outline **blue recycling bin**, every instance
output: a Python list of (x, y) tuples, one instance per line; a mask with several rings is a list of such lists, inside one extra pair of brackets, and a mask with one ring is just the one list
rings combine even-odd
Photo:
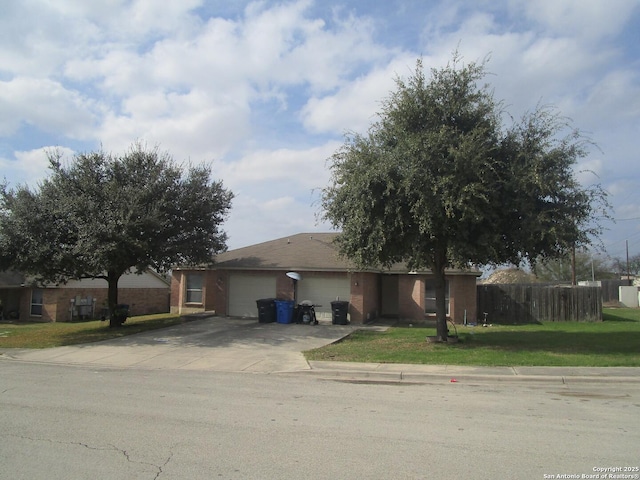
[(292, 323), (294, 307), (294, 301), (277, 300), (275, 301), (276, 309), (276, 319), (277, 323), (287, 324)]

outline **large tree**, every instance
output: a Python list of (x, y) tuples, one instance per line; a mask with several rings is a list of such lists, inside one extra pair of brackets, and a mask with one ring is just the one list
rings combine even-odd
[(471, 63), (463, 66), (456, 54), (451, 63), (440, 69), (433, 69), (428, 80), (420, 60), (408, 80), (396, 79), (397, 88), (383, 103), (379, 117), (366, 134), (351, 133), (331, 159), (332, 178), (322, 194), (323, 217), (342, 233), (336, 238), (340, 251), (361, 266), (388, 265), (404, 261), (410, 269), (429, 269), (435, 278), (437, 335), (440, 340), (446, 340), (445, 270), (449, 267), (510, 263), (562, 255), (573, 244), (586, 244), (599, 227), (589, 224), (599, 200), (607, 200), (599, 186), (582, 188), (574, 176), (573, 166), (586, 152), (586, 142), (575, 129), (560, 137), (567, 123), (550, 109), (539, 108), (508, 128), (503, 127), (503, 104), (495, 100), (488, 86), (479, 84), (486, 74), (485, 64)]
[(226, 249), (226, 235), (220, 228), (230, 208), (233, 194), (224, 188), (221, 182), (211, 180), (211, 165), (183, 167), (174, 163), (169, 154), (136, 142), (124, 155), (114, 156), (101, 151), (78, 154), (66, 166), (57, 152), (49, 153), (51, 174), (34, 189), (23, 186), (11, 189), (4, 185), (0, 192), (0, 269), (13, 268), (34, 276), (37, 281), (59, 283), (70, 279), (103, 278), (108, 282), (108, 302), (110, 313), (110, 326), (119, 326), (121, 317), (116, 312), (119, 278), (131, 269), (140, 272), (150, 267), (162, 272), (175, 264), (210, 262), (214, 254)]

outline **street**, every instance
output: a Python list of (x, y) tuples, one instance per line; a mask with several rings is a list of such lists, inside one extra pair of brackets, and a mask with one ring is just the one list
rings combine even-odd
[(270, 374), (126, 369), (5, 362), (0, 363), (0, 479), (110, 479), (386, 479), (500, 479), (581, 478), (591, 478), (604, 468), (629, 468), (629, 477), (598, 477), (603, 478), (637, 478), (640, 461), (640, 383), (604, 383), (563, 385), (540, 382), (461, 382), (405, 383), (324, 379), (296, 374)]

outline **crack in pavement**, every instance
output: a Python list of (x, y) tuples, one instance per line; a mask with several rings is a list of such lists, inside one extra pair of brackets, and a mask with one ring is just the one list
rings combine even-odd
[(162, 475), (164, 467), (166, 467), (174, 456), (174, 452), (170, 450), (169, 455), (165, 461), (165, 462), (159, 465), (153, 463), (135, 460), (131, 458), (131, 454), (126, 450), (118, 447), (112, 444), (108, 444), (105, 446), (95, 446), (80, 442), (68, 442), (43, 438), (35, 438), (19, 435), (10, 434), (8, 435), (0, 435), (0, 436), (17, 438), (37, 442), (45, 442), (53, 444), (79, 446), (90, 450), (118, 452), (130, 463), (149, 466), (158, 470), (153, 479), (158, 480), (161, 475)]

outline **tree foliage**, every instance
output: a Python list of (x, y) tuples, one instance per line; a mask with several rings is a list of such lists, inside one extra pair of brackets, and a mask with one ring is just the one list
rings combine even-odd
[(233, 194), (218, 181), (211, 181), (211, 167), (207, 165), (182, 167), (175, 164), (169, 154), (135, 143), (123, 156), (114, 156), (101, 151), (78, 154), (69, 165), (64, 165), (56, 151), (49, 154), (51, 175), (32, 190), (25, 186), (9, 189), (5, 185), (0, 193), (0, 269), (13, 268), (32, 275), (39, 281), (59, 283), (69, 279), (105, 278), (109, 285), (109, 304), (112, 320), (117, 298), (117, 282), (122, 275), (133, 268), (139, 272), (150, 267), (162, 272), (175, 264), (210, 262), (214, 254), (226, 249), (226, 235), (220, 228), (230, 207)]
[(452, 62), (443, 68), (431, 70), (431, 78), (427, 79), (420, 59), (408, 80), (396, 79), (397, 88), (383, 103), (379, 118), (365, 134), (350, 133), (331, 159), (331, 182), (322, 192), (322, 216), (342, 233), (336, 238), (340, 251), (361, 266), (388, 265), (405, 261), (409, 269), (430, 269), (435, 277), (438, 337), (446, 337), (445, 296), (445, 268), (485, 264), (520, 263), (524, 260), (561, 255), (574, 243), (588, 244), (592, 235), (600, 230), (590, 222), (600, 204), (606, 207), (606, 195), (599, 186), (583, 189), (574, 177), (573, 166), (585, 154), (588, 143), (577, 130), (561, 136), (569, 124), (550, 109), (539, 108), (508, 128), (503, 127), (503, 104), (495, 100), (489, 86), (480, 84), (486, 74), (484, 64), (461, 65), (456, 54)]

